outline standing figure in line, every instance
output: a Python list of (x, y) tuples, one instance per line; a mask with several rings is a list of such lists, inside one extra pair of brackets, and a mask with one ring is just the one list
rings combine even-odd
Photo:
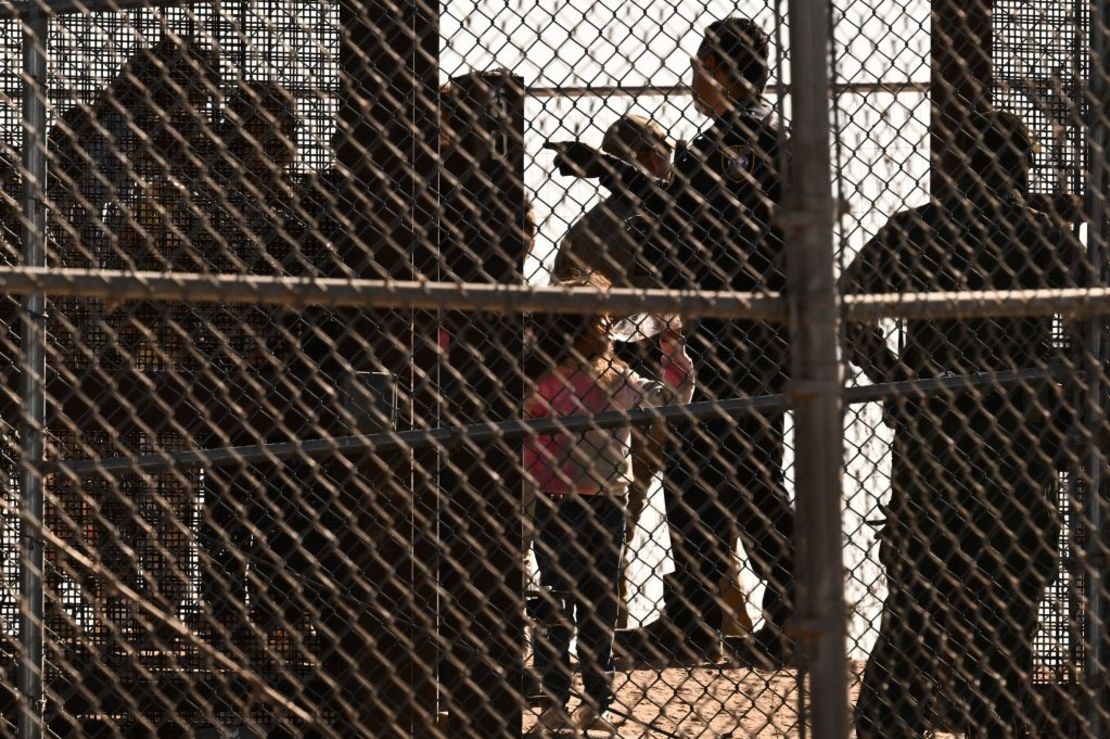
[[(549, 705), (540, 716), (537, 734), (567, 727), (566, 707), (571, 687), (570, 642), (577, 628), (577, 648), (587, 698), (575, 713), (573, 725), (582, 730), (614, 730), (605, 714), (613, 700), (612, 650), (628, 487), (632, 481), (629, 425), (613, 429), (543, 435), (526, 440), (524, 450), (525, 479), (536, 488), (535, 548), (544, 594), (556, 617), (536, 639), (536, 664)], [(535, 378), (523, 412), (528, 420), (689, 402), (694, 390), (693, 367), (685, 351), (681, 335), (670, 331), (661, 338), (663, 382), (646, 380), (617, 358), (609, 335), (610, 317), (547, 316), (538, 331), (542, 335), (534, 350), (549, 362), (547, 370)], [(606, 289), (609, 283), (597, 274), (588, 280), (561, 284)]]
[[(90, 104), (78, 103), (59, 116), (49, 135), (50, 160), (47, 196), (51, 201), (48, 260), (52, 266), (115, 269), (163, 270), (178, 267), (167, 254), (174, 249), (144, 229), (151, 224), (143, 207), (153, 198), (152, 183), (157, 179), (186, 180), (195, 175), (208, 139), (212, 98), (219, 86), (216, 61), (209, 50), (189, 39), (165, 37), (149, 48), (141, 49), (123, 64), (117, 76)], [(59, 505), (48, 525), (79, 546), (91, 540), (100, 559), (120, 582), (149, 597), (175, 615), (190, 587), (188, 569), (191, 514), (196, 491), (186, 474), (165, 473), (152, 479), (126, 474), (110, 480), (99, 475), (79, 481), (55, 480), (52, 492)], [(147, 388), (153, 381), (152, 372), (173, 369), (183, 343), (178, 325), (182, 306), (139, 301), (122, 303), (113, 309), (98, 299), (57, 298), (48, 306), (49, 364), (89, 386), (103, 388), (90, 399), (103, 407), (118, 407), (119, 388)], [(117, 422), (106, 424), (91, 422), (59, 434), (62, 439), (103, 456), (181, 449), (188, 441), (172, 430), (158, 428), (153, 432)], [(111, 631), (133, 628), (134, 606), (110, 587), (101, 589)]]
[[(555, 259), (552, 274), (553, 281), (566, 281), (579, 274), (601, 274), (617, 287), (654, 287), (648, 275), (640, 271), (643, 261), (636, 251), (638, 243), (634, 235), (625, 228), (625, 221), (638, 213), (643, 204), (634, 191), (618, 189), (593, 207), (574, 223), (565, 235)], [(663, 129), (648, 119), (634, 115), (623, 115), (606, 130), (601, 150), (642, 168), (654, 178), (667, 181), (671, 178), (672, 147)], [(647, 427), (637, 426), (632, 431), (633, 481), (629, 490), (626, 545), (631, 544), (654, 476), (663, 469), (667, 425), (659, 423)], [(639, 343), (622, 343), (617, 346), (617, 355), (637, 371), (654, 363)], [(625, 546), (622, 567), (619, 626), (627, 627), (628, 575), (627, 569), (628, 550)]]
[[(109, 207), (109, 221), (118, 237), (118, 254), (110, 254), (117, 268), (213, 273), (258, 272), (256, 265), (269, 259), (288, 260), (278, 236), (289, 221), (283, 206), (293, 192), (284, 177), (296, 154), (293, 141), (296, 128), (293, 98), (276, 85), (256, 83), (240, 86), (229, 96), (224, 123), (219, 126), (181, 126), (193, 139), (164, 145), (153, 165), (142, 168), (134, 203)], [(160, 377), (159, 392), (180, 395), (205, 412), (176, 417), (189, 438), (180, 443), (204, 446), (247, 443), (225, 420), (212, 421), (217, 408), (244, 408), (246, 397), (259, 397), (273, 406), (273, 385), (262, 370), (287, 356), (280, 343), (281, 328), (272, 309), (254, 306), (195, 305), (181, 302), (125, 301), (108, 318), (118, 328), (111, 347), (122, 365)], [(224, 623), (234, 620), (228, 614), (245, 609), (245, 576), (252, 528), (262, 518), (255, 505), (228, 511), (224, 469), (208, 468), (203, 476), (206, 517), (201, 529), (202, 552), (218, 552), (219, 567), (207, 567), (208, 557), (201, 556), (204, 600)], [(175, 611), (192, 587), (191, 566), (201, 474), (194, 468), (195, 488), (171, 479), (159, 480), (158, 518), (153, 528), (160, 545), (142, 554), (140, 565), (152, 574), (160, 599)], [(238, 501), (265, 501), (268, 497), (241, 492)], [(256, 488), (274, 476), (255, 474)], [(223, 525), (211, 526), (214, 516)], [(125, 518), (120, 525), (136, 525)]]
[[(631, 221), (641, 241), (642, 267), (657, 285), (679, 290), (781, 291), (784, 286), (783, 237), (774, 221), (783, 197), (781, 182), (786, 156), (782, 132), (763, 94), (769, 75), (769, 37), (753, 20), (731, 17), (709, 25), (693, 62), (691, 86), (696, 108), (714, 122), (676, 157), (674, 179), (668, 183), (653, 182), (644, 172), (579, 144), (554, 144), (561, 173), (600, 178), (609, 189), (626, 188), (643, 192), (643, 215)], [(644, 628), (622, 631), (617, 637), (618, 652), (636, 660), (700, 663), (720, 658), (720, 629), (727, 604), (722, 597), (722, 585), (734, 570), (735, 542), (739, 536), (754, 571), (766, 584), (763, 606), (765, 627), (750, 637), (726, 640), (733, 655), (743, 662), (770, 669), (786, 665), (793, 650), (784, 628), (793, 610), (793, 511), (783, 484), (783, 413), (763, 412), (738, 417), (716, 417), (675, 428), (689, 440), (669, 462), (664, 484), (675, 571), (666, 588), (663, 617)], [(781, 393), (790, 356), (784, 329), (761, 321), (702, 319), (688, 330), (688, 347), (699, 368), (700, 399), (708, 401)]]
[[(552, 272), (552, 281), (566, 281), (575, 275), (601, 273), (617, 287), (645, 287), (651, 284), (650, 274), (644, 274), (642, 256), (637, 253), (638, 243), (634, 235), (625, 229), (625, 221), (638, 213), (643, 205), (636, 190), (616, 189), (574, 223), (566, 233), (556, 256)], [(641, 168), (656, 180), (670, 181), (672, 173), (672, 147), (663, 129), (649, 119), (635, 115), (623, 115), (606, 130), (601, 151)]]
[[(233, 636), (240, 645), (257, 645), (281, 631), (287, 634), (298, 629), (306, 608), (300, 585), (314, 563), (314, 516), (320, 509), (311, 483), (301, 470), (285, 464), (243, 464), (211, 470), (206, 476), (202, 558), (203, 596), (214, 617), (217, 637)], [(219, 135), (220, 144), (209, 167), (211, 183), (204, 193), (212, 237), (203, 241), (203, 269), (214, 273), (282, 276), (306, 274), (302, 248), (304, 226), (295, 206), (300, 192), (290, 170), (298, 155), (297, 132), (300, 124), (294, 97), (279, 83), (240, 81), (229, 96)], [(309, 431), (299, 426), (304, 414), (294, 367), (299, 360), (299, 331), (294, 311), (263, 305), (215, 304), (194, 309), (192, 337), (205, 366), (198, 368), (225, 396), (216, 401), (225, 407), (247, 406), (254, 412), (237, 424), (225, 425), (216, 444), (254, 444), (287, 440)]]
[(61, 115), (49, 134), (51, 176), (48, 194), (52, 203), (52, 231), (59, 250), (54, 256), (60, 266), (106, 267), (112, 261), (127, 261), (129, 256), (115, 249), (119, 226), (127, 227), (147, 189), (146, 178), (170, 172), (182, 179), (195, 174), (204, 156), (204, 143), (211, 130), (211, 102), (219, 90), (218, 64), (210, 51), (188, 39), (166, 38), (149, 48), (141, 49), (122, 66), (117, 77), (91, 104), (76, 104)]
[[(961, 717), (968, 737), (1023, 737), (1032, 720), (1033, 641), (1042, 594), (1056, 574), (1059, 531), (1055, 459), (1065, 439), (1062, 389), (1046, 379), (888, 402), (886, 419), (895, 428), (891, 490), (879, 551), (889, 584), (878, 640), (869, 659), (856, 709), (857, 732), (861, 739), (926, 736), (937, 718), (936, 699), (942, 692)], [(1011, 114), (972, 112), (955, 138), (965, 169), (947, 198), (895, 215), (858, 254), (841, 279), (845, 293), (942, 292), (1080, 287), (1084, 256), (1076, 236), (1063, 223), (1031, 208), (1026, 201), (1034, 146), (1023, 123)], [(847, 357), (875, 382), (924, 379), (1051, 366), (1067, 357), (1053, 342), (1051, 317), (907, 321), (902, 351), (895, 353), (878, 325), (847, 325)]]

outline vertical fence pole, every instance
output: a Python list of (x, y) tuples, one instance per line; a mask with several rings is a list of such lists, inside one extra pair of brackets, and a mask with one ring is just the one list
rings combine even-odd
[(795, 629), (804, 648), (811, 681), (813, 736), (829, 739), (848, 736), (846, 630), (842, 552), (841, 476), (843, 460), (843, 433), (841, 408), (842, 376), (838, 354), (837, 300), (834, 270), (833, 207), (830, 154), (829, 7), (827, 0), (789, 0), (792, 111), (792, 160), (789, 177), (787, 262), (792, 354), (792, 384), (795, 418), (797, 529), (797, 609)]
[[(23, 297), (20, 391), (23, 408), (20, 433), (22, 452), (20, 487), (22, 497), (20, 630), (22, 651), (18, 677), (20, 696), (19, 736), (23, 739), (38, 739), (43, 736), (44, 708), (43, 677), (44, 660), (43, 641), (44, 596), (43, 587), (44, 545), (41, 530), (43, 524), (45, 484), (43, 475), (45, 407), (45, 295), (39, 291)], [(24, 266), (45, 267), (45, 214), (44, 191), (46, 180), (46, 111), (45, 107), (47, 20), (38, 3), (32, 2), (23, 32), (23, 107), (22, 246)]]
[[(1084, 348), (1086, 360), (1086, 404), (1084, 419), (1090, 444), (1084, 478), (1087, 538), (1084, 562), (1086, 600), (1087, 646), (1084, 664), (1084, 681), (1088, 691), (1087, 730), (1093, 736), (1102, 736), (1107, 708), (1105, 629), (1103, 619), (1108, 613), (1102, 589), (1106, 583), (1105, 572), (1103, 511), (1105, 488), (1102, 472), (1105, 415), (1103, 374), (1106, 366), (1106, 347), (1103, 338), (1105, 320), (1100, 318), (1090, 322)], [(1091, 60), (1089, 79), (1091, 103), (1089, 113), (1088, 167), (1086, 193), (1088, 260), (1100, 281), (1106, 278), (1107, 204), (1108, 186), (1106, 157), (1110, 143), (1108, 132), (1109, 101), (1107, 76), (1110, 72), (1110, 47), (1107, 42), (1108, 2), (1101, 0), (1091, 4), (1090, 30)]]

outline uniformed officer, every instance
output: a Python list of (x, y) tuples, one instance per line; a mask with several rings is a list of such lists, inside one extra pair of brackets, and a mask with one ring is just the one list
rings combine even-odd
[[(859, 737), (918, 737), (930, 730), (941, 685), (972, 736), (1023, 736), (1033, 657), (1032, 645), (1042, 593), (1056, 573), (1058, 532), (1054, 459), (1065, 434), (1059, 388), (1044, 379), (1038, 383), (986, 387), (888, 404), (887, 419), (895, 428), (890, 501), (878, 553), (890, 584), (878, 640), (870, 657), (856, 711)], [(859, 253), (842, 278), (846, 293), (869, 293), (1078, 287), (1083, 256), (1075, 236), (1063, 225), (1025, 203), (1034, 146), (1021, 120), (1003, 112), (974, 113), (955, 136), (964, 169), (947, 198), (894, 216)], [(902, 351), (894, 353), (878, 326), (848, 325), (848, 358), (876, 382), (1044, 367), (1063, 357), (1052, 341), (1052, 318), (997, 318), (907, 321)]]
[[(643, 240), (644, 269), (658, 285), (687, 290), (780, 291), (784, 285), (782, 235), (773, 222), (782, 198), (783, 136), (774, 115), (762, 97), (769, 75), (767, 35), (749, 19), (730, 18), (710, 24), (693, 62), (691, 87), (696, 108), (714, 123), (677, 156), (671, 183), (648, 183), (644, 175), (608, 158), (600, 161), (579, 145), (555, 145), (561, 172), (646, 188), (644, 216), (635, 221)], [(666, 584), (664, 617), (647, 627), (618, 634), (618, 651), (634, 658), (656, 658), (662, 654), (687, 663), (716, 659), (721, 645), (717, 629), (722, 617), (721, 583), (728, 575), (738, 535), (755, 571), (765, 582), (764, 612), (767, 626), (744, 644), (744, 655), (769, 668), (783, 664), (789, 651), (783, 628), (792, 610), (792, 556), (793, 512), (783, 486), (783, 418), (779, 412), (693, 422), (677, 432), (684, 437), (667, 470), (665, 489), (675, 571)], [(789, 349), (783, 330), (757, 321), (705, 319), (687, 328), (688, 348), (698, 366), (700, 401), (780, 393)]]

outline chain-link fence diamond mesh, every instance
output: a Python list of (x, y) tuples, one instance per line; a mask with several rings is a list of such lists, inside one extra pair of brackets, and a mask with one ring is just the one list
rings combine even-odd
[(1106, 386), (1107, 13), (1101, 4), (977, 0), (703, 3), (636, 0), (578, 4), (273, 0), (175, 3), (45, 0), (0, 5), (0, 240), (3, 492), (0, 496), (0, 733), (24, 736), (875, 736), (1102, 736), (1107, 730)]

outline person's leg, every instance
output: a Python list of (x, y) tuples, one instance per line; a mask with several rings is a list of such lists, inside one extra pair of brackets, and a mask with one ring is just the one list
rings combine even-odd
[(243, 470), (234, 468), (206, 470), (203, 485), (204, 504), (200, 529), (200, 542), (201, 596), (206, 610), (211, 613), (211, 633), (217, 643), (240, 638), (248, 621), (247, 611), (246, 578), (251, 533), (246, 522), (249, 496)]
[(572, 578), (575, 566), (573, 529), (566, 512), (570, 507), (569, 501), (556, 503), (541, 493), (536, 499), (536, 519), (534, 531), (534, 545), (541, 586), (540, 621), (535, 639), (534, 668), (541, 677), (544, 694), (550, 702), (558, 706), (565, 706), (569, 698), (571, 681), (569, 648), (573, 633), (572, 627), (574, 611), (574, 582)]
[(630, 543), (636, 532), (636, 526), (645, 506), (648, 495), (656, 474), (662, 471), (664, 458), (662, 445), (666, 437), (666, 428), (654, 425), (633, 427), (630, 442), (633, 467), (633, 481), (629, 488), (626, 512), (627, 525), (625, 529), (626, 543)]
[(869, 656), (855, 709), (856, 736), (860, 739), (907, 739), (924, 736), (927, 729), (934, 689), (935, 638), (937, 627), (928, 624), (928, 613), (917, 604), (912, 594), (901, 590), (891, 590), (885, 603), (879, 636)]
[(632, 428), (631, 451), (633, 463), (633, 481), (629, 488), (624, 539), (625, 546), (621, 552), (621, 573), (619, 577), (618, 618), (618, 627), (623, 628), (627, 627), (628, 619), (630, 548), (655, 475), (662, 467), (662, 450), (658, 442), (659, 430), (654, 426)]
[[(177, 616), (188, 595), (191, 583), (190, 569), (191, 546), (195, 529), (195, 513), (200, 471), (194, 468), (186, 468), (173, 475), (162, 473), (154, 477), (154, 503), (158, 511), (156, 518), (158, 539), (152, 547), (151, 568), (156, 574), (157, 602), (167, 613)], [(173, 628), (163, 624), (157, 629), (162, 644), (172, 644), (177, 637)]]
[(723, 611), (720, 600), (720, 584), (728, 572), (736, 535), (736, 530), (728, 502), (722, 499), (721, 491), (731, 492), (733, 470), (724, 467), (716, 445), (715, 426), (690, 426), (687, 433), (692, 435), (675, 454), (665, 479), (665, 494), (674, 568), (671, 591), (666, 592), (665, 615), (668, 623), (685, 639), (686, 645), (695, 649), (716, 651)]
[[(738, 519), (745, 521), (746, 548), (770, 585), (767, 600), (773, 620), (781, 626), (790, 614), (791, 563), (790, 550), (794, 516), (781, 483), (781, 414), (768, 422), (748, 419), (740, 429), (734, 420), (716, 420), (683, 428), (683, 443), (669, 460), (664, 487), (675, 571), (665, 592), (665, 616), (645, 638), (654, 643), (654, 652), (690, 647), (706, 656), (716, 656), (723, 613), (720, 586), (729, 573), (740, 528)], [(639, 643), (630, 638), (622, 640), (634, 654)]]
[(583, 496), (575, 513), (574, 526), (575, 538), (581, 546), (576, 551), (578, 572), (575, 599), (577, 606), (576, 622), (578, 637), (578, 655), (582, 670), (585, 694), (602, 714), (612, 702), (613, 642), (618, 605), (617, 586), (620, 575), (620, 552), (623, 541), (625, 514), (623, 496), (603, 495)]
[(861, 739), (885, 737), (908, 738), (924, 736), (932, 715), (937, 676), (942, 662), (939, 646), (950, 635), (946, 616), (951, 602), (936, 586), (947, 578), (944, 548), (936, 545), (944, 539), (934, 535), (939, 525), (927, 503), (932, 496), (934, 478), (926, 474), (937, 461), (920, 439), (901, 432), (895, 438), (891, 472), (892, 490), (880, 539), (878, 558), (887, 578), (888, 593), (884, 604), (879, 636), (868, 660), (855, 710), (857, 736)]
[(762, 607), (766, 621), (765, 633), (776, 638), (781, 636), (787, 620), (793, 614), (793, 556), (794, 512), (786, 492), (782, 467), (784, 454), (783, 417), (780, 413), (767, 416), (758, 415), (741, 419), (733, 431), (729, 447), (738, 451), (736, 492), (727, 497), (746, 554), (755, 573), (765, 584)]
[[(1021, 442), (1022, 429), (1013, 429), (1007, 443), (990, 433), (979, 461), (984, 470), (979, 479), (983, 505), (976, 507), (976, 523), (986, 544), (976, 550), (974, 578), (969, 578), (969, 612), (974, 636), (964, 681), (977, 687), (969, 692), (968, 727), (972, 736), (1009, 736), (1030, 727), (1031, 720), (1034, 649), (1033, 641), (1038, 625), (1038, 612), (1043, 593), (1056, 574), (1058, 559), (1059, 521), (1054, 501), (1056, 481), (1052, 469), (1038, 460), (1036, 450)], [(994, 451), (989, 460), (985, 455), (986, 447)]]
[[(288, 635), (306, 631), (305, 617), (313, 618), (312, 612), (323, 592), (320, 583), (328, 577), (329, 560), (335, 557), (329, 550), (334, 540), (328, 535), (343, 525), (331, 499), (340, 486), (357, 489), (365, 483), (344, 475), (344, 471), (328, 466), (313, 466), (293, 463), (256, 468), (259, 477), (257, 494), (252, 498), (249, 514), (256, 539), (252, 547), (250, 589), (252, 601), (252, 620), (263, 634), (273, 635), (280, 631)], [(337, 473), (345, 476), (332, 480), (330, 473)]]
[[(98, 509), (93, 521), (99, 557), (113, 578), (141, 594), (145, 588), (140, 575), (140, 560), (145, 542), (143, 529), (139, 524), (139, 506), (143, 492), (142, 483), (134, 480), (133, 476), (125, 476), (109, 485), (92, 484), (88, 489), (95, 490)], [(118, 590), (109, 587), (105, 600), (109, 631), (116, 634), (134, 629), (134, 607), (128, 598), (114, 594)]]
[(940, 645), (951, 636), (947, 608), (951, 603), (935, 585), (943, 576), (926, 530), (930, 522), (917, 514), (922, 510), (895, 499), (881, 536), (879, 558), (886, 571), (888, 591), (884, 604), (879, 636), (869, 657), (855, 711), (857, 735), (860, 739), (879, 737), (909, 738), (924, 736), (930, 724), (938, 674), (943, 669)]

